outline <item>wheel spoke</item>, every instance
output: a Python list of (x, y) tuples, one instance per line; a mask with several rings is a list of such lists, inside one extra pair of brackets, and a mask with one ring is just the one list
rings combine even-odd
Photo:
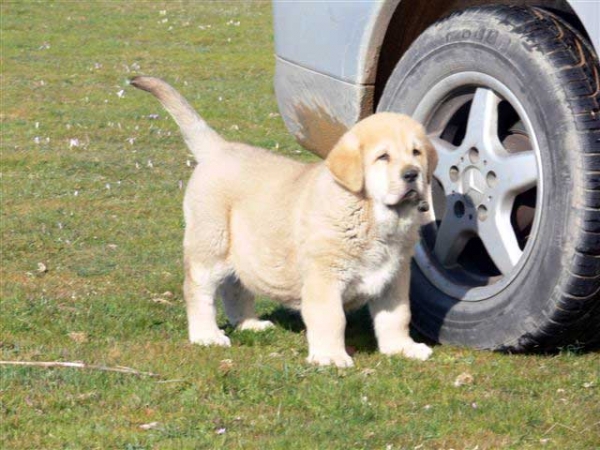
[(459, 218), (455, 212), (455, 205), (457, 200), (463, 196), (448, 197), (445, 214), (438, 229), (434, 249), (434, 253), (440, 262), (445, 266), (450, 266), (454, 265), (470, 238), (474, 235), (473, 222), (466, 214)]
[(498, 269), (502, 274), (507, 275), (518, 262), (522, 254), (514, 231), (510, 222), (510, 213), (500, 210), (496, 214), (491, 216), (487, 220), (478, 222), (478, 234), (482, 241), (490, 257)]
[(485, 88), (477, 88), (474, 95), (469, 113), (465, 138), (463, 145), (481, 148), (494, 148), (499, 142), (497, 133), (498, 125), (498, 105), (501, 100), (491, 89)]
[(445, 140), (438, 136), (433, 135), (429, 135), (428, 137), (430, 141), (436, 150), (440, 158), (447, 156), (453, 152), (456, 151), (457, 147), (453, 145), (449, 142)]
[(449, 194), (451, 190), (451, 186), (453, 183), (450, 178), (449, 173), (449, 169), (453, 166), (455, 161), (457, 158), (457, 152), (456, 154), (457, 147), (439, 137), (429, 136), (430, 141), (436, 150), (438, 157), (438, 163), (435, 171), (434, 172), (434, 176), (442, 185), (447, 194)]
[(538, 179), (538, 172), (536, 156), (532, 150), (515, 154), (502, 159), (501, 165), (503, 166), (499, 175), (502, 178), (499, 184), (506, 193), (515, 195), (536, 186)]

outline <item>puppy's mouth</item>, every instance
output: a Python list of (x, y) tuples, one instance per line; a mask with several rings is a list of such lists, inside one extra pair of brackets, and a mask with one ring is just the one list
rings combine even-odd
[(403, 205), (412, 205), (417, 207), (420, 212), (424, 212), (429, 210), (429, 206), (428, 201), (424, 200), (421, 193), (414, 189), (408, 189), (405, 193), (399, 196), (392, 196), (395, 198), (390, 198), (389, 194), (385, 204), (391, 209), (397, 209)]
[(400, 201), (416, 201), (416, 200), (420, 199), (420, 194), (414, 189), (410, 189), (402, 196)]

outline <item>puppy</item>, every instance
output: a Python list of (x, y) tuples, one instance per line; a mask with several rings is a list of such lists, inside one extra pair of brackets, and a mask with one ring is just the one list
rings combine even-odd
[(310, 363), (346, 367), (354, 365), (344, 343), (345, 311), (368, 303), (373, 320), (379, 350), (386, 355), (400, 354), (425, 361), (433, 352), (425, 345), (414, 342), (409, 335), (410, 312), (409, 297), (410, 263), (420, 224), (418, 203), (430, 199), (431, 177), (437, 163), (437, 156), (421, 125), (406, 116), (390, 113), (375, 114), (356, 124), (339, 140), (324, 162), (309, 164), (300, 163), (252, 146), (226, 141), (207, 125), (180, 94), (161, 79), (142, 76), (133, 79), (130, 84), (153, 94), (178, 123), (186, 143), (198, 162), (187, 187), (183, 206), (186, 225), (184, 241), (184, 286), (190, 341), (196, 344), (230, 346), (230, 339), (217, 327), (215, 298), (220, 292), (229, 321), (240, 329), (263, 330), (272, 326), (271, 322), (257, 319), (254, 309), (254, 295), (259, 294), (277, 300), (287, 307), (299, 309), (307, 329)]

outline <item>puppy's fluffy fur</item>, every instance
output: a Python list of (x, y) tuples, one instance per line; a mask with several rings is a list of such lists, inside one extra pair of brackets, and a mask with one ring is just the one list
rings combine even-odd
[(187, 188), (184, 201), (186, 227), (184, 240), (185, 292), (190, 341), (196, 344), (230, 346), (229, 338), (217, 327), (215, 298), (220, 292), (229, 321), (241, 329), (262, 330), (273, 324), (258, 319), (254, 311), (254, 294), (265, 295), (301, 312), (306, 325), (309, 348), (308, 362), (345, 367), (354, 364), (344, 345), (345, 311), (368, 303), (380, 351), (425, 360), (431, 355), (431, 349), (425, 345), (416, 343), (409, 336), (410, 309), (408, 296), (411, 258), (418, 238), (419, 216), (416, 206), (418, 199), (430, 199), (430, 180), (438, 159), (421, 126), (407, 116), (390, 113), (375, 114), (358, 123), (343, 136), (323, 163), (303, 164), (248, 145), (226, 141), (207, 125), (175, 90), (161, 79), (137, 76), (130, 84), (155, 95), (180, 126), (186, 143), (198, 162)]

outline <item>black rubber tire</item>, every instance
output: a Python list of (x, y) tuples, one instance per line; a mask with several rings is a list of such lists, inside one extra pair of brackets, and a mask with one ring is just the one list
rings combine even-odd
[[(426, 336), (439, 342), (515, 352), (528, 351), (546, 351), (567, 346), (597, 346), (600, 339), (600, 71), (597, 56), (583, 36), (554, 14), (538, 8), (501, 6), (471, 8), (454, 14), (432, 25), (412, 45), (397, 65), (385, 88), (377, 111), (396, 111), (411, 115), (425, 93), (444, 77), (463, 71), (477, 71), (496, 78), (513, 92), (526, 109), (538, 136), (545, 194), (541, 202), (542, 213), (538, 233), (526, 264), (509, 286), (493, 297), (479, 302), (467, 302), (447, 295), (433, 285), (414, 263), (411, 287), (413, 325)], [(486, 39), (492, 29), (496, 39)]]

